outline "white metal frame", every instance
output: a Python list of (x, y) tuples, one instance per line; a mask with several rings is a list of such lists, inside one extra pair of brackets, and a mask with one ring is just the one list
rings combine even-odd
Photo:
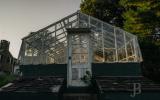
[[(67, 37), (68, 33), (66, 32), (66, 28), (90, 28), (91, 30), (91, 42), (92, 40), (91, 46), (93, 58), (92, 61), (94, 63), (100, 63), (104, 62), (108, 63), (121, 62), (140, 62), (142, 61), (142, 57), (140, 49), (137, 38), (136, 36), (125, 31), (117, 27), (115, 27), (109, 24), (91, 16), (89, 16), (79, 11), (76, 12), (40, 30), (39, 31), (30, 33), (30, 34), (22, 39), (22, 44), (20, 50), (18, 60), (19, 58), (20, 64), (26, 65), (24, 64), (49, 64), (53, 63), (62, 64), (67, 63), (67, 41), (68, 43)], [(31, 55), (26, 53), (29, 49), (31, 53)]]
[[(69, 34), (67, 40), (68, 38), (68, 55), (67, 59), (68, 63), (68, 86), (87, 86), (87, 84), (83, 82), (81, 78), (83, 78), (85, 74), (85, 71), (89, 71), (91, 74), (91, 57), (90, 40), (90, 34), (88, 33), (77, 33), (79, 32), (73, 34)], [(74, 41), (75, 37), (73, 36), (79, 36), (77, 37), (79, 42), (78, 43)], [(82, 54), (84, 57), (88, 57), (86, 59), (86, 61), (82, 60)], [(85, 36), (87, 44), (82, 42)], [(88, 47), (82, 48), (81, 48), (82, 45), (86, 45)], [(73, 76), (79, 76), (75, 79), (73, 79)], [(73, 72), (73, 69), (77, 70), (77, 72)], [(75, 56), (76, 55), (78, 56)], [(75, 57), (77, 58), (74, 58)]]

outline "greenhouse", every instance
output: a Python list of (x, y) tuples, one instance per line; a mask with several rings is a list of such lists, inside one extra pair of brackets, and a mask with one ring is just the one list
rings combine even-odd
[[(20, 60), (20, 64), (22, 65), (33, 64), (66, 64), (69, 58), (69, 51), (72, 46), (73, 48), (72, 50), (73, 52), (70, 56), (72, 56), (73, 62), (84, 62), (89, 61), (92, 63), (100, 63), (104, 62), (108, 63), (121, 62), (141, 62), (142, 58), (140, 48), (138, 43), (137, 36), (136, 36), (121, 29), (113, 26), (98, 19), (80, 12), (81, 11), (77, 11), (77, 12), (70, 15), (44, 28), (39, 30), (36, 32), (32, 32), (27, 36), (22, 39), (22, 42), (18, 59)], [(72, 34), (72, 36), (69, 36), (69, 31), (67, 30), (71, 30), (73, 29), (75, 34)], [(79, 45), (74, 45), (74, 47), (71, 44), (69, 47), (69, 41)], [(82, 34), (85, 33), (87, 34)]]
[(140, 48), (138, 42), (137, 36), (127, 32), (117, 27), (113, 26), (98, 19), (80, 12), (78, 11), (36, 32), (32, 32), (27, 36), (23, 38), (18, 58), (20, 62), (18, 73), (22, 77), (9, 86), (2, 88), (0, 96), (3, 98), (14, 98), (37, 99), (43, 100), (47, 98), (49, 100), (55, 99), (56, 100), (115, 100), (119, 99), (126, 100), (146, 100), (152, 100), (154, 95), (155, 100), (159, 100), (160, 85), (142, 76), (143, 75), (141, 69), (143, 67), (141, 62), (143, 61)]

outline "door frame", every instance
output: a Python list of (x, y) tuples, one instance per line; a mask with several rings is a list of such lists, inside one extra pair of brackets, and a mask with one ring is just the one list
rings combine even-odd
[[(67, 86), (71, 86), (80, 87), (89, 86), (81, 80), (77, 81), (79, 80), (75, 80), (75, 82), (73, 82), (72, 77), (72, 67), (73, 69), (72, 62), (72, 47), (73, 49), (72, 41), (72, 37), (73, 33), (74, 35), (76, 34), (82, 36), (83, 34), (87, 36), (88, 40), (87, 50), (88, 52), (88, 62), (86, 63), (87, 65), (86, 64), (88, 71), (89, 69), (90, 73), (92, 73), (91, 70), (92, 53), (91, 45), (90, 32), (90, 28), (89, 31), (85, 31), (86, 29), (87, 28), (82, 29), (81, 27), (79, 31), (79, 28), (74, 29), (72, 30), (72, 28), (68, 29), (71, 30), (73, 31), (70, 31), (69, 31), (67, 36), (68, 42), (68, 47), (67, 51), (68, 49), (67, 56), (67, 63), (68, 61), (67, 70)], [(80, 67), (78, 70), (80, 71)], [(73, 32), (75, 31), (76, 29), (76, 32)], [(81, 66), (81, 64), (78, 65)], [(81, 72), (83, 70), (82, 68)], [(78, 84), (79, 83), (81, 84)]]

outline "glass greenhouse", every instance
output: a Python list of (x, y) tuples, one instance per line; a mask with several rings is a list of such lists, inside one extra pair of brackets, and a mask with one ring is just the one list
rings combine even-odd
[[(68, 59), (70, 59), (69, 54), (70, 47), (69, 45), (69, 41), (76, 44), (80, 44), (73, 47), (72, 52), (74, 52), (74, 55), (72, 55), (73, 63), (82, 62), (80, 63), (86, 62), (88, 58), (89, 59), (91, 63), (99, 63), (106, 62), (104, 63), (125, 62), (140, 62), (142, 61), (142, 57), (140, 49), (137, 38), (138, 37), (121, 29), (117, 27), (115, 27), (109, 24), (98, 19), (80, 12), (81, 11), (77, 11), (77, 12), (70, 15), (46, 27), (35, 32), (30, 33), (30, 34), (22, 39), (22, 42), (20, 50), (18, 59), (19, 59), (21, 65), (34, 64), (64, 64), (68, 62)], [(80, 34), (73, 34), (70, 38), (68, 32), (72, 32), (71, 30)], [(87, 34), (81, 35), (84, 33), (81, 31), (86, 31), (86, 34), (88, 31), (88, 36)], [(86, 43), (90, 43), (89, 45), (89, 49), (85, 49), (83, 48), (87, 48), (88, 44)], [(90, 57), (85, 54), (90, 53)]]

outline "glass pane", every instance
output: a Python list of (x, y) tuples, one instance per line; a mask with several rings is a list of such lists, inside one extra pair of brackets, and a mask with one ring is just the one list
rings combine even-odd
[(80, 62), (80, 54), (73, 54), (72, 57), (72, 64), (79, 64)]
[(77, 80), (79, 77), (78, 78), (79, 72), (77, 68), (72, 68), (72, 80)]
[(88, 61), (88, 54), (81, 54), (81, 63), (87, 63)]

